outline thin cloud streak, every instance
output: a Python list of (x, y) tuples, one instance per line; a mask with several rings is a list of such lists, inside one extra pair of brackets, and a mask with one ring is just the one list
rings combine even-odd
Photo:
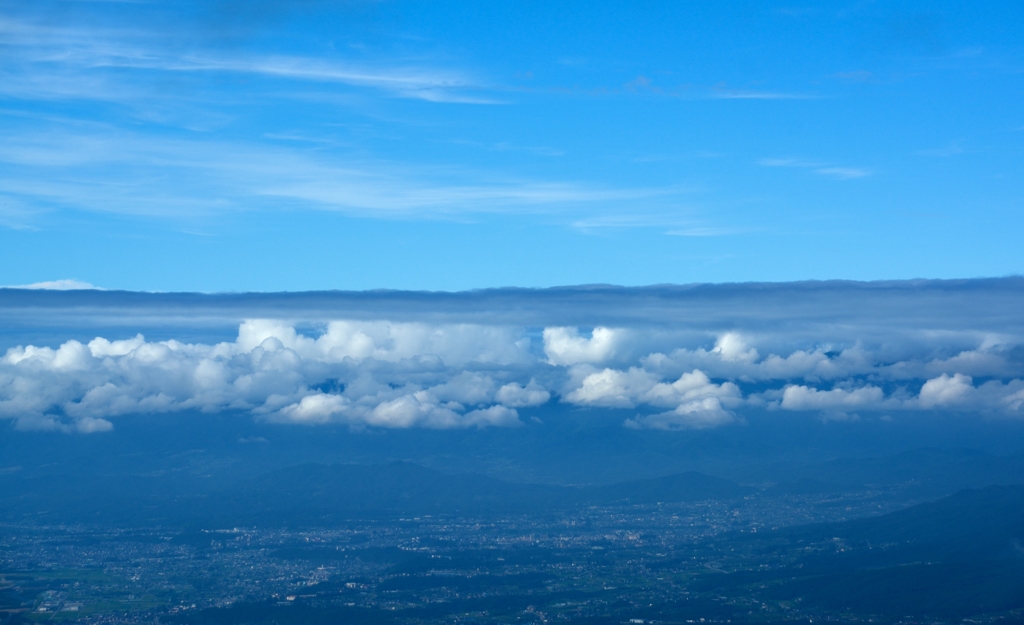
[[(214, 72), (252, 74), (297, 81), (328, 82), (384, 90), (396, 96), (443, 103), (497, 104), (499, 100), (459, 93), (458, 90), (478, 90), (484, 87), (461, 72), (427, 67), (388, 66), (380, 67), (359, 66), (345, 61), (328, 62), (318, 58), (280, 55), (274, 56), (255, 55), (244, 59), (205, 54), (174, 55), (140, 43), (166, 39), (158, 33), (118, 30), (60, 28), (44, 27), (0, 16), (0, 35), (5, 36), (0, 46), (8, 49), (10, 58), (19, 60), (26, 76), (20, 78), (10, 63), (5, 87), (0, 86), (0, 94), (40, 97), (78, 97), (88, 99), (120, 99), (108, 89), (70, 89), (54, 78), (62, 74), (61, 67), (82, 80), (81, 71), (109, 69), (131, 69), (168, 72), (209, 73)], [(131, 88), (112, 90), (124, 96), (131, 93)], [(89, 76), (92, 82), (110, 81), (105, 77)]]
[(823, 96), (809, 94), (774, 92), (751, 91), (739, 90), (724, 90), (715, 88), (711, 90), (707, 97), (714, 99), (737, 100), (800, 100), (819, 99)]
[(815, 174), (844, 180), (849, 179), (863, 178), (871, 175), (872, 171), (862, 168), (840, 167), (824, 167), (813, 170)]
[(807, 169), (818, 175), (841, 180), (847, 180), (867, 177), (873, 174), (873, 170), (857, 167), (836, 166), (827, 163), (794, 158), (765, 158), (757, 161), (758, 165), (766, 167)]
[[(653, 210), (647, 214), (635, 212), (624, 213), (614, 212), (609, 214), (593, 215), (574, 220), (571, 227), (582, 231), (633, 228), (675, 229), (680, 231), (691, 230), (717, 230), (717, 228), (704, 226), (702, 221), (693, 216), (689, 218), (682, 216), (688, 213), (696, 215), (696, 209), (689, 209), (678, 206), (674, 201), (670, 212)], [(695, 189), (684, 186), (674, 186), (661, 189), (651, 189), (648, 198), (654, 198), (660, 196), (670, 197), (693, 193)]]
[(667, 231), (666, 234), (671, 236), (692, 237), (707, 237), (726, 236), (739, 233), (739, 231), (734, 229), (718, 227), (694, 227)]
[[(600, 212), (623, 202), (675, 195), (673, 188), (613, 188), (576, 181), (519, 179), (467, 169), (441, 171), (382, 160), (352, 159), (337, 154), (250, 143), (167, 138), (111, 126), (78, 124), (73, 132), (61, 127), (48, 133), (21, 128), (7, 133), (0, 147), (0, 161), (15, 166), (0, 177), (0, 193), (6, 193), (21, 208), (0, 207), (0, 225), (31, 229), (34, 215), (56, 208), (185, 219), (272, 205), (339, 211), (364, 216), (425, 217), (511, 211), (548, 213), (574, 206)], [(371, 65), (297, 55), (234, 56), (211, 52), (174, 53), (177, 44), (166, 34), (127, 29), (55, 27), (0, 16), (1, 45), (9, 62), (0, 72), (0, 95), (34, 101), (75, 99), (107, 102), (127, 107), (136, 119), (198, 130), (231, 122), (211, 108), (199, 91), (166, 94), (160, 74), (239, 74), (306, 83), (327, 83), (380, 92), (389, 96), (442, 103), (499, 104), (501, 100), (477, 94), (488, 87), (460, 71), (382, 61)], [(215, 95), (214, 108), (237, 96), (222, 92)], [(275, 93), (272, 98), (294, 96)]]
[[(7, 175), (0, 179), (0, 192), (46, 205), (53, 204), (92, 211), (171, 217), (237, 210), (253, 199), (294, 201), (309, 209), (331, 210), (368, 215), (416, 216), (500, 212), (525, 209), (549, 211), (584, 205), (612, 209), (615, 205), (634, 200), (669, 197), (683, 192), (676, 187), (623, 189), (607, 188), (582, 183), (499, 179), (487, 184), (463, 184), (460, 180), (479, 180), (487, 176), (461, 169), (439, 170), (385, 162), (346, 162), (342, 156), (334, 159), (312, 151), (236, 143), (143, 137), (129, 134), (54, 132), (10, 137), (0, 148), (0, 161), (35, 174), (28, 176)], [(179, 171), (190, 183), (169, 189), (164, 182), (167, 172)], [(105, 174), (99, 182), (84, 175), (99, 166), (118, 175)]]
[(93, 285), (87, 282), (75, 279), (58, 279), (60, 280), (47, 281), (25, 285), (11, 286), (2, 288), (34, 290), (56, 290), (60, 291), (73, 290), (104, 290), (99, 287)]

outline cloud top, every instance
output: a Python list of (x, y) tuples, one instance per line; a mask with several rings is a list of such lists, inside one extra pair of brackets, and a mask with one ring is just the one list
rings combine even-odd
[[(160, 323), (161, 332), (195, 332), (174, 315), (191, 315), (192, 325), (233, 323), (231, 337), (223, 340), (150, 339), (138, 334), (15, 344), (0, 357), (0, 416), (21, 429), (95, 433), (113, 430), (118, 419), (149, 413), (244, 411), (257, 419), (302, 425), (342, 424), (357, 428), (455, 428), (514, 427), (523, 424), (520, 413), (551, 402), (584, 410), (627, 410), (624, 427), (665, 431), (714, 428), (741, 421), (747, 411), (792, 411), (834, 421), (836, 415), (933, 411), (1008, 417), (1024, 417), (1024, 332), (1011, 312), (1021, 296), (1018, 279), (983, 283), (866, 285), (751, 285), (625, 289), (600, 287), (538, 291), (515, 290), (451, 294), (381, 293), (211, 296), (87, 292), (3, 291), (0, 314), (23, 325), (31, 314), (34, 323), (70, 330), (63, 322), (70, 317), (110, 328), (112, 311), (121, 311), (126, 326)], [(352, 312), (376, 310), (378, 318), (310, 318), (342, 303)], [(262, 308), (278, 315), (229, 321), (234, 311)], [(563, 323), (582, 309), (601, 322), (588, 325)], [(511, 324), (508, 309), (524, 321)], [(557, 323), (537, 325), (544, 315)], [(293, 321), (301, 308), (307, 320)]]
[(7, 287), (13, 289), (40, 290), (57, 290), (61, 291), (74, 290), (100, 290), (99, 288), (89, 283), (75, 279), (58, 279), (60, 280), (46, 281), (23, 285)]

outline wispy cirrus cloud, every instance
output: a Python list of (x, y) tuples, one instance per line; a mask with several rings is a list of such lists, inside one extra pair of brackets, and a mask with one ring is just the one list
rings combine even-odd
[[(0, 148), (0, 163), (7, 163), (7, 175), (0, 174), (0, 194), (17, 199), (22, 205), (61, 206), (93, 211), (165, 217), (183, 217), (241, 210), (248, 205), (268, 202), (372, 216), (419, 217), (530, 210), (548, 212), (586, 206), (593, 210), (615, 212), (616, 207), (635, 200), (670, 197), (684, 192), (678, 188), (617, 188), (579, 182), (513, 179), (463, 168), (424, 167), (379, 160), (350, 160), (340, 155), (286, 146), (194, 139), (153, 138), (107, 128), (88, 128), (72, 131), (59, 127), (49, 132), (34, 132), (11, 135)], [(189, 182), (168, 186), (168, 176)]]
[(914, 153), (918, 155), (929, 157), (946, 158), (958, 155), (964, 152), (963, 148), (959, 144), (954, 142), (943, 147), (930, 149), (919, 150)]
[[(174, 41), (173, 32), (47, 24), (0, 15), (0, 45), (6, 61), (0, 71), (0, 95), (28, 101), (77, 100), (100, 101), (130, 110), (132, 124), (124, 124), (123, 111), (107, 117), (63, 120), (45, 119), (0, 122), (0, 161), (8, 166), (0, 175), (0, 193), (10, 200), (0, 209), (0, 223), (8, 227), (33, 227), (35, 215), (62, 207), (97, 212), (191, 219), (227, 211), (280, 207), (338, 211), (365, 216), (432, 217), (511, 211), (548, 213), (586, 208), (589, 215), (601, 215), (626, 202), (676, 195), (676, 188), (624, 188), (584, 181), (508, 175), (467, 166), (407, 163), (369, 156), (367, 150), (318, 140), (317, 145), (269, 143), (260, 139), (214, 139), (205, 133), (230, 123), (255, 101), (298, 98), (294, 83), (301, 83), (308, 92), (345, 87), (347, 93), (444, 103), (496, 104), (495, 90), (463, 70), (432, 62), (426, 54), (416, 60), (375, 58), (353, 61), (330, 49), (321, 55), (249, 53), (197, 44), (186, 48)], [(136, 123), (140, 121), (180, 127), (191, 132), (170, 133)], [(224, 76), (245, 79), (243, 92), (223, 88)], [(505, 142), (491, 147), (499, 151), (520, 149)], [(187, 79), (182, 90), (167, 88)]]
[[(678, 236), (719, 236), (732, 231), (693, 219), (666, 217), (668, 201), (688, 191), (677, 185), (617, 185), (565, 177), (511, 175), (495, 169), (405, 163), (371, 156), (374, 152), (355, 141), (350, 152), (323, 139), (307, 146), (266, 143), (267, 136), (299, 136), (290, 128), (242, 140), (243, 132), (212, 138), (213, 131), (241, 126), (237, 122), (267, 101), (292, 105), (304, 95), (350, 97), (366, 109), (367, 102), (395, 99), (442, 103), (496, 104), (514, 90), (494, 84), (449, 57), (427, 54), (359, 54), (343, 46), (315, 48), (288, 45), (248, 48), (219, 45), (198, 35), (182, 38), (181, 24), (163, 30), (140, 20), (122, 28), (40, 17), (27, 8), (16, 16), (0, 9), (0, 96), (52, 106), (53, 101), (87, 101), (106, 105), (102, 112), (65, 122), (13, 123), (0, 127), (0, 161), (10, 166), (0, 173), (0, 192), (12, 200), (0, 212), (0, 223), (7, 227), (34, 227), (38, 213), (65, 208), (97, 212), (189, 219), (225, 212), (280, 207), (339, 211), (362, 216), (439, 217), (496, 212), (558, 213), (563, 222), (579, 229), (651, 226)], [(800, 95), (734, 90), (719, 86), (673, 91), (681, 97), (787, 99)], [(500, 141), (486, 145), (490, 151), (561, 155), (564, 151)], [(636, 82), (639, 89), (657, 89), (647, 78)], [(322, 125), (302, 130), (315, 138)]]
[(695, 226), (670, 230), (665, 233), (670, 236), (693, 237), (709, 237), (726, 236), (740, 233), (742, 231), (738, 229), (709, 226)]
[(42, 210), (37, 207), (31, 205), (20, 198), (0, 193), (0, 227), (5, 227), (14, 230), (34, 230), (33, 222), (37, 216)]
[(437, 102), (485, 104), (498, 103), (497, 99), (465, 92), (486, 89), (483, 84), (462, 71), (399, 61), (360, 64), (346, 59), (277, 54), (232, 55), (214, 51), (178, 52), (172, 38), (163, 33), (128, 29), (55, 27), (0, 16), (0, 47), (6, 50), (5, 80), (0, 83), (0, 93), (19, 97), (123, 100), (144, 91), (131, 84), (138, 78), (126, 80), (105, 70), (133, 70), (169, 73), (224, 73), (247, 74), (282, 80), (340, 84), (383, 91), (395, 96)]
[(716, 87), (710, 90), (708, 97), (713, 99), (736, 100), (797, 100), (818, 99), (822, 96), (812, 94), (749, 90)]
[(862, 178), (872, 175), (872, 171), (864, 168), (848, 167), (833, 167), (823, 167), (815, 169), (814, 173), (824, 176), (842, 180)]
[(671, 212), (655, 210), (645, 213), (611, 212), (607, 214), (591, 215), (573, 220), (571, 226), (581, 231), (597, 231), (630, 228), (649, 228), (663, 230), (665, 235), (687, 237), (705, 237), (724, 236), (742, 233), (749, 229), (721, 226), (708, 224), (706, 220), (699, 218), (700, 211), (696, 208), (680, 207), (675, 198), (693, 193), (695, 189), (688, 187), (674, 186), (648, 190), (647, 199), (662, 198), (672, 200)]
[(872, 175), (873, 171), (867, 168), (857, 167), (838, 166), (825, 162), (812, 161), (795, 158), (765, 158), (756, 162), (760, 165), (766, 167), (778, 167), (807, 169), (818, 175), (835, 179), (844, 180), (862, 178)]
[(736, 88), (727, 87), (724, 83), (711, 86), (697, 86), (693, 85), (675, 86), (656, 84), (650, 77), (643, 75), (642, 74), (622, 85), (621, 89), (627, 92), (646, 93), (690, 99), (751, 100), (801, 100), (818, 99), (823, 96), (815, 94), (794, 92)]

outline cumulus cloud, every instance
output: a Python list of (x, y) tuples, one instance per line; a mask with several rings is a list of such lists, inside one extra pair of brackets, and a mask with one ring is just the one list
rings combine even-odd
[(318, 393), (304, 397), (298, 402), (287, 406), (270, 415), (272, 421), (314, 425), (332, 422), (339, 422), (357, 426), (372, 426), (388, 428), (422, 427), (439, 429), (496, 426), (515, 426), (521, 424), (516, 410), (502, 405), (494, 405), (462, 413), (460, 405), (439, 403), (435, 396), (427, 391), (416, 391), (376, 403), (364, 401), (353, 401), (339, 394)]
[[(868, 377), (892, 381), (928, 380), (938, 375), (952, 376), (959, 373), (970, 376), (1007, 378), (1024, 375), (1024, 368), (1019, 346), (989, 336), (969, 337), (979, 344), (970, 349), (962, 349), (958, 343), (965, 338), (954, 336), (930, 340), (922, 339), (916, 344), (898, 346), (889, 345), (870, 347), (858, 342), (848, 345), (827, 342), (807, 347), (782, 344), (773, 347), (790, 350), (781, 354), (771, 352), (762, 359), (757, 349), (748, 345), (748, 339), (731, 332), (718, 336), (713, 348), (679, 348), (666, 353), (656, 352), (639, 359), (644, 368), (666, 375), (696, 367), (717, 378), (757, 381), (803, 380), (815, 382), (848, 380)], [(768, 341), (777, 342), (777, 337), (769, 336)], [(951, 353), (937, 355), (943, 348)], [(953, 345), (943, 345), (947, 340)]]
[(730, 382), (719, 384), (712, 383), (706, 374), (698, 370), (686, 373), (673, 382), (661, 382), (655, 375), (640, 368), (633, 367), (626, 371), (607, 369), (586, 375), (578, 387), (566, 395), (565, 400), (575, 404), (632, 408), (637, 402), (659, 406), (670, 406), (711, 396), (722, 399), (739, 399), (741, 395), (738, 387)]
[(113, 425), (110, 421), (100, 418), (84, 417), (74, 421), (74, 427), (78, 432), (85, 433), (105, 432), (113, 429)]
[(808, 349), (796, 349), (783, 356), (772, 353), (762, 359), (757, 349), (748, 345), (745, 339), (736, 333), (729, 332), (718, 337), (713, 348), (709, 350), (702, 348), (691, 349), (681, 348), (674, 350), (668, 355), (658, 352), (649, 355), (642, 360), (645, 366), (666, 372), (698, 367), (716, 377), (751, 380), (780, 380), (803, 379), (828, 380), (863, 374), (876, 368), (876, 364), (866, 360), (863, 350), (854, 346), (835, 353), (830, 350), (830, 346), (818, 346)]
[(367, 320), (347, 319), (300, 326), (280, 319), (252, 319), (239, 323), (234, 340), (219, 342), (149, 341), (142, 335), (65, 341), (56, 346), (22, 345), (9, 348), (0, 359), (0, 415), (19, 429), (87, 433), (110, 431), (123, 416), (151, 413), (244, 411), (262, 420), (305, 425), (341, 424), (356, 428), (459, 428), (519, 426), (521, 413), (553, 401), (595, 410), (624, 409), (637, 412), (623, 424), (634, 429), (673, 430), (719, 427), (742, 419), (745, 410), (761, 409), (812, 412), (829, 421), (850, 420), (873, 411), (951, 411), (1024, 416), (1021, 338), (990, 332), (930, 333), (907, 342), (851, 340), (844, 330), (827, 327), (809, 335), (762, 328), (696, 331), (686, 327), (534, 327), (486, 323)]
[(557, 365), (571, 365), (583, 363), (598, 363), (603, 362), (614, 356), (617, 347), (623, 339), (623, 331), (602, 327), (594, 328), (589, 339), (580, 335), (578, 329), (574, 327), (553, 327), (544, 329), (543, 334), (544, 350), (550, 364)]
[(327, 324), (324, 333), (315, 339), (299, 334), (292, 325), (277, 320), (249, 320), (240, 326), (236, 346), (243, 351), (252, 351), (270, 339), (272, 350), (282, 346), (304, 359), (327, 362), (339, 362), (349, 359), (360, 361), (367, 359), (392, 362), (418, 357), (436, 357), (452, 367), (471, 362), (502, 364), (522, 363), (533, 359), (528, 356), (529, 340), (513, 328), (467, 324), (438, 325), (415, 323), (333, 321)]
[(1024, 403), (1024, 387), (1014, 392), (1007, 393), (1002, 399), (1002, 402), (1007, 409), (1011, 411), (1020, 411)]
[(713, 383), (707, 375), (698, 369), (683, 374), (676, 381), (661, 381), (658, 376), (641, 368), (633, 367), (623, 371), (608, 368), (585, 374), (576, 387), (565, 395), (564, 401), (579, 405), (624, 408), (633, 408), (639, 405), (658, 407), (674, 407), (671, 411), (639, 416), (625, 421), (626, 427), (637, 429), (658, 429), (662, 430), (703, 429), (724, 425), (735, 420), (735, 414), (723, 407), (723, 403), (737, 406), (742, 400), (740, 389), (732, 382)]
[(626, 371), (607, 369), (586, 375), (578, 387), (567, 394), (565, 398), (568, 402), (583, 405), (632, 408), (640, 396), (645, 394), (657, 384), (657, 378), (643, 369), (633, 367)]
[(190, 344), (173, 340), (148, 343), (142, 335), (122, 340), (95, 339), (86, 344), (71, 339), (58, 347), (19, 346), (9, 349), (0, 361), (0, 417), (14, 418), (21, 429), (100, 432), (113, 428), (108, 416), (190, 410), (204, 411), (247, 410), (264, 419), (301, 424), (346, 423), (355, 426), (449, 428), (518, 425), (517, 408), (540, 405), (551, 396), (527, 371), (539, 362), (522, 330), (492, 326), (340, 321), (327, 323), (319, 337), (308, 337), (286, 322), (252, 319), (241, 324), (234, 343)]
[(838, 409), (876, 407), (881, 406), (885, 396), (882, 389), (874, 386), (867, 386), (851, 390), (838, 388), (825, 391), (801, 385), (789, 385), (783, 391), (781, 407), (790, 410), (834, 410)]
[(733, 332), (728, 332), (719, 337), (714, 347), (711, 351), (721, 356), (722, 359), (729, 362), (745, 362), (749, 363), (758, 360), (759, 356), (757, 350), (748, 346), (740, 334)]
[(551, 394), (541, 386), (532, 378), (526, 386), (522, 386), (514, 382), (505, 385), (500, 388), (495, 395), (495, 399), (503, 405), (516, 408), (535, 406), (542, 405), (550, 400)]
[(687, 429), (707, 429), (727, 424), (735, 421), (735, 414), (723, 408), (719, 399), (714, 397), (707, 397), (703, 399), (691, 401), (681, 404), (673, 411), (644, 416), (638, 416), (625, 422), (626, 427), (636, 429), (680, 430)]
[(919, 396), (920, 405), (927, 408), (943, 405), (950, 405), (961, 404), (968, 400), (974, 391), (972, 377), (957, 373), (952, 376), (945, 374), (925, 382), (921, 389)]

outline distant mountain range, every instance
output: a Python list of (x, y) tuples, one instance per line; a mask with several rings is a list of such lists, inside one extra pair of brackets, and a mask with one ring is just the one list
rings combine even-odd
[(210, 495), (226, 516), (237, 510), (255, 510), (263, 518), (343, 519), (348, 516), (390, 514), (440, 514), (541, 513), (559, 511), (576, 506), (600, 506), (620, 504), (647, 504), (661, 502), (686, 502), (743, 497), (755, 489), (693, 471), (660, 478), (597, 486), (557, 486), (510, 483), (473, 474), (449, 475), (409, 463), (394, 463), (380, 466), (306, 464), (282, 469), (247, 481), (229, 491)]
[(907, 496), (917, 500), (940, 497), (964, 489), (994, 485), (1024, 484), (1024, 454), (997, 456), (966, 449), (917, 449), (890, 456), (871, 458), (843, 458), (801, 466), (780, 466), (766, 470), (762, 476), (778, 483), (768, 490), (769, 494), (800, 494), (838, 492), (869, 488), (888, 488), (897, 487)]
[[(693, 471), (654, 479), (595, 486), (557, 486), (511, 483), (473, 474), (450, 475), (410, 463), (393, 463), (384, 465), (342, 465), (304, 464), (275, 470), (214, 491), (190, 494), (160, 488), (160, 480), (130, 476), (100, 484), (83, 484), (53, 476), (23, 480), (16, 488), (7, 488), (4, 498), (6, 519), (37, 519), (52, 522), (108, 522), (142, 524), (185, 524), (256, 525), (279, 524), (317, 525), (357, 518), (391, 517), (401, 515), (482, 515), (498, 513), (539, 514), (564, 511), (572, 507), (682, 502), (743, 497), (755, 489)], [(147, 481), (159, 488), (147, 488)]]
[(874, 492), (891, 503), (912, 503), (945, 496), (962, 489), (1001, 484), (1024, 484), (1024, 455), (999, 456), (968, 450), (922, 449), (879, 458), (840, 459), (808, 464), (779, 464), (758, 469), (739, 469), (728, 479), (691, 471), (614, 483), (568, 486), (504, 480), (450, 467), (442, 471), (413, 462), (339, 463), (322, 460), (298, 464), (283, 457), (261, 455), (268, 445), (236, 445), (242, 452), (222, 452), (218, 448), (176, 451), (171, 448), (158, 454), (129, 454), (116, 448), (87, 458), (39, 450), (33, 455), (22, 453), (24, 463), (0, 470), (0, 521), (76, 522), (132, 524), (137, 525), (215, 523), (247, 525), (274, 523), (326, 523), (355, 517), (436, 514), (546, 513), (563, 511), (572, 507), (732, 499), (758, 492), (767, 497), (833, 495)]

